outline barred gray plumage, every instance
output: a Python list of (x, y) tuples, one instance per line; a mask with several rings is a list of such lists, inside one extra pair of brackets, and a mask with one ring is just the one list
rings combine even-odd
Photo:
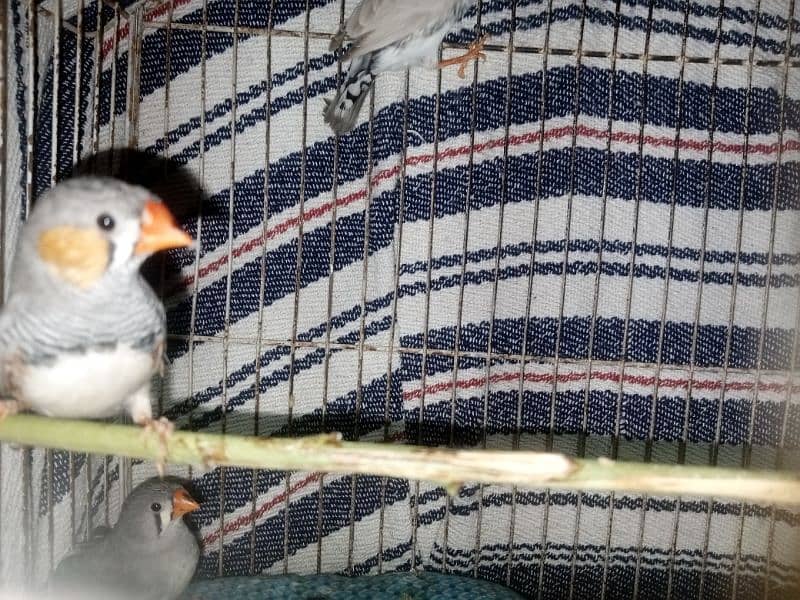
[(115, 348), (119, 343), (150, 352), (156, 343), (165, 339), (165, 319), (163, 305), (142, 276), (108, 278), (108, 284), (98, 288), (95, 293), (71, 302), (51, 301), (52, 306), (48, 308), (32, 302), (24, 297), (12, 296), (0, 317), (0, 348), (16, 348), (28, 363), (38, 364), (52, 360), (61, 353), (83, 353), (87, 350), (102, 347)]
[(324, 117), (335, 133), (342, 134), (352, 129), (375, 78), (379, 73), (403, 69), (426, 63), (434, 65), (437, 50), (445, 35), (461, 19), (472, 4), (474, 0), (409, 0), (402, 2), (391, 0), (363, 0), (356, 8), (344, 25), (331, 42), (330, 50), (338, 50), (346, 39), (353, 39), (353, 44), (346, 54), (351, 60), (348, 71), (333, 100), (327, 101)]

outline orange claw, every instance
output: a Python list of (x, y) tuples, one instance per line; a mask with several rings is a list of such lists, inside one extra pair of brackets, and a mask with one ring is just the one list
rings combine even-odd
[(14, 415), (19, 413), (23, 408), (20, 402), (14, 400), (10, 400), (0, 399), (0, 421), (3, 421), (6, 417)]
[(136, 423), (143, 426), (144, 432), (157, 434), (159, 439), (159, 451), (160, 455), (155, 461), (155, 466), (160, 478), (163, 478), (165, 470), (165, 458), (168, 448), (167, 444), (175, 428), (173, 423), (164, 417), (158, 419), (148, 418)]
[(453, 65), (459, 65), (458, 74), (461, 79), (465, 78), (467, 65), (474, 60), (486, 60), (486, 55), (483, 51), (483, 49), (487, 36), (485, 35), (470, 45), (466, 53), (455, 57), (440, 61), (437, 66), (441, 69)]

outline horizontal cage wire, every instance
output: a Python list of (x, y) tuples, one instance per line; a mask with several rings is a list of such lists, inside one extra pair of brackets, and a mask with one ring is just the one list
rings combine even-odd
[[(353, 132), (334, 137), (321, 113), (347, 68), (347, 59), (327, 47), (357, 1), (177, 0), (155, 1), (9, 0), (2, 38), (2, 219), (3, 293), (18, 230), (38, 196), (58, 181), (83, 173), (113, 174), (148, 186), (168, 202), (197, 244), (146, 264), (147, 275), (167, 309), (169, 366), (156, 387), (155, 409), (182, 429), (264, 436), (340, 431), (346, 439), (436, 446), (555, 451), (577, 456), (678, 464), (795, 469), (800, 463), (798, 388), (800, 136), (800, 10), (794, 2), (738, 1), (478, 0), (440, 48), (442, 59), (459, 54), (484, 32), (486, 61), (471, 63), (463, 80), (454, 70), (419, 69), (380, 74)], [(197, 577), (331, 573), (354, 575), (426, 570), (492, 580), (535, 598), (792, 598), (798, 591), (799, 516), (795, 509), (715, 499), (516, 488), (467, 482), (456, 492), (425, 482), (372, 476), (169, 466), (169, 472), (190, 479), (204, 501), (195, 518), (203, 548)], [(143, 461), (1, 445), (0, 455), (0, 544), (0, 582), (42, 582), (69, 550), (100, 526), (112, 526), (131, 487), (157, 472)]]

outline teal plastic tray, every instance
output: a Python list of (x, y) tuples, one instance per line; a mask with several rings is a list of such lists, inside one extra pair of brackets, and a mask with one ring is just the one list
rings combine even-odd
[(419, 574), (401, 573), (390, 573), (376, 576), (350, 577), (335, 575), (256, 577), (232, 577), (198, 581), (192, 584), (182, 596), (182, 600), (365, 600), (384, 598), (396, 600), (474, 600), (478, 599), (497, 600), (522, 599), (520, 595), (500, 585), (488, 582), (460, 576), (424, 572)]

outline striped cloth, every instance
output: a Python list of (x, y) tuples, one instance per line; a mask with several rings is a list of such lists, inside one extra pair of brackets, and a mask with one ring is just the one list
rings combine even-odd
[[(51, 28), (39, 14), (39, 81), (33, 187), (37, 193), (71, 171), (74, 138), (81, 156), (128, 146), (170, 161), (164, 195), (183, 209), (185, 227), (201, 241), (197, 256), (176, 252), (153, 270), (168, 309), (171, 365), (158, 389), (160, 410), (181, 428), (265, 435), (341, 431), (348, 439), (499, 448), (545, 449), (634, 460), (790, 468), (800, 456), (800, 388), (794, 378), (800, 254), (800, 71), (800, 8), (783, 0), (761, 0), (758, 14), (749, 0), (552, 0), (484, 0), (447, 40), (468, 44), (480, 28), (497, 48), (469, 79), (429, 70), (382, 75), (356, 129), (336, 142), (322, 120), (323, 100), (333, 94), (339, 65), (325, 37), (301, 32), (333, 33), (354, 1), (175, 0), (131, 5), (117, 16), (107, 7), (101, 46), (85, 35), (79, 49), (72, 29), (62, 29), (56, 96)], [(453, 496), (430, 484), (378, 478), (218, 469), (205, 472), (172, 469), (192, 478), (204, 505), (195, 517), (204, 545), (199, 575), (347, 573), (357, 575), (420, 569), (477, 576), (541, 598), (793, 598), (800, 544), (800, 512), (718, 500), (517, 489), (467, 483)], [(114, 520), (126, 488), (154, 473), (152, 465), (74, 456), (72, 487), (68, 456), (54, 453), (51, 481), (43, 452), (31, 453), (30, 495), (14, 449), (1, 450), (4, 503), (30, 505), (34, 555), (27, 569), (38, 579), (91, 527)], [(12, 57), (9, 150), (9, 210), (23, 213), (28, 73), (23, 3), (12, 0), (8, 44)], [(22, 510), (0, 523), (3, 579), (20, 578)], [(90, 33), (97, 27), (94, 3), (88, 2), (81, 24)], [(73, 3), (63, 2), (64, 15), (77, 25)], [(54, 97), (58, 99), (58, 131), (52, 130)], [(14, 240), (16, 219), (8, 219), (7, 239)], [(110, 162), (131, 166), (118, 150)]]

